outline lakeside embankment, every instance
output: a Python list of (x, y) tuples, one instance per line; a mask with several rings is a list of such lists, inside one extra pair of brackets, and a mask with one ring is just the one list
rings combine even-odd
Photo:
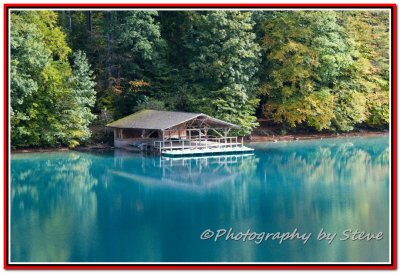
[(266, 136), (258, 135), (252, 135), (250, 142), (273, 142), (284, 141), (307, 140), (319, 139), (332, 138), (338, 138), (355, 137), (359, 137), (380, 136), (387, 135), (390, 133), (387, 131), (353, 131), (355, 132), (339, 133), (313, 133), (309, 134), (301, 133), (296, 134), (278, 135), (270, 135)]
[[(308, 140), (318, 139), (335, 138), (358, 137), (363, 137), (382, 136), (390, 134), (388, 131), (353, 131), (355, 132), (339, 133), (316, 133), (308, 134), (304, 133), (281, 135), (270, 135), (266, 136), (258, 135), (253, 135), (244, 141), (248, 143), (255, 142), (278, 142), (285, 141)], [(107, 144), (101, 143), (96, 144), (81, 146), (74, 148), (61, 147), (51, 148), (20, 148), (11, 150), (12, 153), (20, 153), (43, 152), (66, 151), (76, 150), (74, 151), (104, 151), (113, 150), (114, 148)]]

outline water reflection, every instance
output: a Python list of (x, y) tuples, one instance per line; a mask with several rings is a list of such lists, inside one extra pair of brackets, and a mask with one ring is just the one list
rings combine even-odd
[(233, 228), (237, 231), (245, 231), (250, 228), (255, 231), (280, 232), (292, 231), (296, 227), (303, 232), (317, 233), (321, 227), (331, 232), (340, 232), (347, 228), (356, 228), (372, 232), (382, 231), (388, 236), (389, 206), (389, 153), (387, 138), (361, 138), (285, 143), (254, 144), (255, 154), (250, 156), (234, 156), (174, 159), (120, 153), (112, 154), (89, 154), (72, 152), (19, 155), (13, 155), (11, 167), (11, 261), (39, 261), (43, 262), (82, 261), (158, 262), (191, 261), (258, 261), (387, 261), (388, 237), (376, 242), (333, 242), (331, 246), (311, 239), (307, 246), (295, 241), (280, 245), (273, 241), (257, 245), (252, 242), (222, 242), (203, 241), (198, 238), (204, 229)]
[[(145, 186), (163, 188), (172, 188), (177, 191), (181, 190), (199, 193), (205, 193), (223, 184), (233, 182), (241, 176), (245, 176), (253, 171), (256, 167), (258, 160), (252, 155), (222, 155), (218, 156), (173, 158), (165, 157), (141, 158), (140, 168), (133, 167), (138, 163), (129, 156), (116, 157), (114, 167), (108, 170), (109, 174), (133, 182), (145, 184)], [(248, 168), (251, 166), (255, 168)]]
[(258, 151), (258, 155), (263, 158), (258, 167), (258, 172), (263, 175), (265, 186), (264, 196), (274, 196), (273, 210), (281, 212), (273, 218), (274, 225), (278, 231), (288, 227), (298, 227), (317, 234), (321, 228), (333, 232), (339, 233), (348, 228), (356, 229), (373, 232), (383, 231), (387, 236), (382, 241), (373, 243), (369, 242), (340, 242), (336, 241), (331, 245), (315, 244), (314, 251), (304, 253), (294, 252), (293, 260), (303, 260), (312, 261), (316, 259), (321, 260), (336, 261), (340, 260), (353, 261), (388, 261), (387, 253), (389, 234), (389, 152), (387, 139), (377, 138), (367, 138), (362, 141), (355, 139), (325, 140), (319, 141), (317, 146), (314, 141), (308, 142), (268, 144), (253, 145)]
[(71, 245), (77, 235), (89, 239), (97, 225), (97, 196), (94, 190), (98, 182), (91, 174), (93, 163), (91, 159), (76, 153), (20, 155), (13, 156), (11, 166), (12, 170), (11, 179), (11, 230), (12, 258), (21, 257), (25, 261), (68, 261), (74, 251), (90, 252), (92, 247), (88, 240), (82, 240), (80, 246)]

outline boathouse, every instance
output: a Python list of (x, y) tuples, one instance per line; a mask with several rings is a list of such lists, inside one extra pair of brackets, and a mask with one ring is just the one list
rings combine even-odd
[(243, 138), (233, 137), (228, 136), (231, 129), (239, 129), (239, 126), (210, 116), (202, 113), (194, 113), (167, 111), (150, 110), (146, 109), (120, 119), (108, 124), (107, 126), (114, 129), (114, 146), (117, 148), (124, 148), (132, 150), (154, 150), (166, 156), (222, 153), (245, 152), (253, 151), (249, 148), (243, 146)]

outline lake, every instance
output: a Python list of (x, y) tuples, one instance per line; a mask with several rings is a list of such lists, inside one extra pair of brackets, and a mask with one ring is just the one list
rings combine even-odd
[[(144, 156), (117, 151), (109, 153), (58, 152), (18, 154), (11, 155), (10, 205), (11, 219), (10, 228), (11, 262), (385, 262), (389, 261), (390, 161), (389, 136), (377, 137), (330, 139), (281, 143), (258, 143), (247, 145), (255, 149), (254, 155), (195, 158), (171, 160), (157, 156)], [(343, 231), (350, 229), (384, 235), (380, 240), (344, 240)], [(317, 238), (322, 228), (327, 233), (338, 234), (331, 242)], [(215, 234), (210, 239), (200, 238), (207, 229)], [(293, 233), (290, 238), (279, 240), (284, 233)], [(312, 233), (306, 243), (299, 236)], [(256, 243), (256, 235), (264, 239)]]

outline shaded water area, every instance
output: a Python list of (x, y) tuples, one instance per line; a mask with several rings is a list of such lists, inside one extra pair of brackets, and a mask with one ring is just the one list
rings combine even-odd
[[(330, 139), (284, 143), (264, 143), (250, 144), (256, 150), (252, 156), (234, 156), (177, 160), (119, 152), (101, 154), (72, 152), (13, 154), (11, 160), (10, 202), (11, 208), (11, 262), (386, 262), (389, 258), (389, 201), (390, 185), (388, 136), (363, 138)], [(265, 240), (258, 244), (253, 241), (215, 240), (201, 240), (200, 235), (207, 230), (230, 229), (235, 233), (248, 231), (262, 233), (293, 232), (296, 227), (299, 233), (313, 233), (306, 245), (300, 240)], [(347, 229), (376, 233), (383, 232), (383, 240), (341, 241), (342, 232)], [(339, 233), (331, 244), (315, 239), (322, 227), (326, 232)]]

